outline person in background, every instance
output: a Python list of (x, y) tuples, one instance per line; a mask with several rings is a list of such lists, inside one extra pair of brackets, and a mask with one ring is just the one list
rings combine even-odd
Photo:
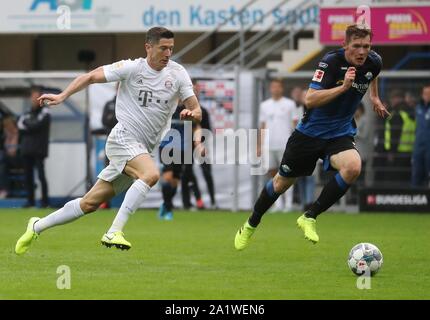
[[(297, 180), (297, 185), (299, 190), (301, 206), (303, 211), (307, 211), (313, 203), (315, 194), (315, 173), (311, 175), (299, 177)], [(297, 97), (297, 121), (295, 121), (295, 127), (297, 124), (303, 116), (305, 111), (305, 100), (307, 89), (300, 89), (300, 96)], [(295, 88), (300, 88), (299, 86)]]
[[(106, 103), (103, 109), (102, 120), (104, 135), (105, 133), (108, 137), (112, 130), (118, 122), (115, 112), (115, 107), (118, 89), (119, 89), (119, 83), (117, 83), (116, 88), (116, 93), (114, 97)], [(101, 209), (105, 209), (110, 208), (110, 203), (108, 200), (107, 202), (103, 202), (100, 206)], [(109, 160), (107, 156), (105, 154), (105, 167), (109, 165)]]
[(18, 145), (19, 135), (16, 123), (16, 120), (13, 114), (5, 105), (0, 102), (0, 199), (6, 198), (10, 193), (10, 181), (8, 174), (12, 163), (16, 163), (16, 158), (18, 149)]
[(416, 106), (415, 113), (416, 125), (415, 140), (412, 158), (412, 187), (429, 187), (430, 171), (430, 83), (423, 86), (421, 100)]
[[(271, 97), (261, 103), (260, 110), (260, 132), (257, 143), (257, 155), (261, 157), (261, 151), (264, 145), (269, 149), (269, 174), (272, 179), (275, 176), (282, 159), (284, 149), (287, 142), (294, 129), (294, 121), (297, 120), (296, 111), (296, 105), (294, 101), (283, 96), (284, 90), (282, 79), (275, 79), (270, 82), (269, 88)], [(285, 208), (282, 209), (281, 202), (276, 209), (292, 211), (293, 190), (292, 188), (286, 193)], [(267, 136), (264, 135), (263, 129), (267, 129)]]
[(36, 167), (42, 191), (41, 207), (45, 208), (49, 206), (48, 197), (48, 186), (45, 175), (45, 168), (44, 163), (45, 159), (48, 155), (49, 139), (49, 135), (51, 120), (48, 107), (41, 105), (37, 99), (42, 94), (42, 88), (38, 86), (32, 86), (30, 90), (31, 110), (20, 116), (18, 122), (18, 126), (21, 136), (21, 155), (23, 156), (25, 173), (25, 181), (27, 193), (27, 201), (24, 206), (26, 208), (35, 206), (34, 183), (34, 170)]
[[(199, 164), (202, 171), (203, 176), (205, 180), (210, 198), (211, 204), (211, 209), (217, 209), (216, 199), (215, 194), (215, 188), (212, 173), (212, 164), (205, 161)], [(200, 124), (201, 129), (205, 129), (212, 132), (209, 111), (201, 105), (202, 115), (202, 120)], [(199, 97), (199, 88), (196, 80), (193, 80), (193, 87), (196, 97)], [(204, 204), (202, 199), (196, 198), (196, 202), (197, 208), (204, 209)], [(187, 197), (187, 193), (189, 198), (189, 191), (187, 192), (185, 188), (189, 188), (190, 184), (182, 184), (183, 194), (184, 197), (184, 190)], [(199, 185), (195, 184), (195, 185), (199, 191), (198, 186)], [(194, 144), (193, 146), (193, 155), (194, 153)], [(193, 171), (191, 171), (191, 172), (195, 178)], [(197, 191), (194, 191), (195, 196)], [(189, 166), (188, 164), (184, 166)], [(196, 178), (193, 179), (196, 181)]]
[(299, 108), (303, 106), (303, 88), (299, 86), (294, 86), (290, 92), (290, 98), (296, 103), (296, 107)]
[[(109, 135), (111, 131), (115, 126), (118, 122), (115, 112), (115, 107), (117, 95), (116, 93), (115, 96), (110, 101), (106, 102), (105, 106), (104, 107), (102, 117), (102, 123), (107, 135)], [(118, 92), (119, 86), (119, 82), (116, 87), (116, 92)]]
[[(190, 122), (180, 118), (181, 114), (185, 108), (184, 104), (180, 102), (172, 116), (170, 131), (166, 134), (160, 144), (159, 153), (160, 161), (162, 165), (161, 186), (163, 201), (159, 209), (158, 216), (161, 220), (173, 220), (173, 199), (176, 193), (178, 186), (182, 179), (187, 179), (186, 184), (192, 183), (194, 189), (197, 184), (192, 169), (192, 164), (185, 163), (185, 160), (193, 157), (186, 157), (187, 152), (191, 151), (196, 147), (200, 149), (202, 146), (200, 136), (200, 124)], [(191, 206), (189, 192), (188, 188), (188, 193), (185, 198), (183, 193), (183, 204), (185, 209), (189, 209)], [(197, 190), (196, 199), (201, 201), (201, 195), (197, 185)], [(181, 187), (184, 188), (184, 182)], [(192, 131), (188, 131), (189, 127)], [(193, 146), (189, 146), (192, 142)], [(193, 135), (195, 140), (193, 141)]]
[(385, 165), (387, 170), (384, 174), (384, 180), (387, 186), (393, 186), (393, 183), (399, 186), (403, 185), (406, 181), (410, 182), (411, 159), (415, 136), (415, 123), (413, 111), (405, 102), (404, 92), (399, 89), (393, 89), (389, 94), (388, 106), (392, 111), (392, 116), (386, 119), (384, 125), (384, 151), (386, 159)]
[(417, 105), (418, 101), (415, 95), (410, 91), (406, 91), (405, 96), (405, 102), (407, 106), (411, 109), (415, 109), (415, 108)]
[(6, 107), (2, 104), (0, 102), (0, 199), (3, 199), (7, 197), (8, 193), (7, 189), (8, 185), (8, 182), (6, 168), (6, 154), (4, 145), (5, 143), (4, 124), (6, 119), (8, 115), (8, 111)]
[(362, 162), (362, 171), (358, 180), (358, 184), (365, 184), (364, 180), (368, 158), (371, 153), (371, 148), (372, 148), (370, 140), (370, 128), (368, 123), (366, 123), (365, 115), (365, 111), (364, 104), (360, 103), (355, 113), (354, 117), (357, 127), (357, 133), (355, 137), (356, 142), (356, 146), (361, 156)]

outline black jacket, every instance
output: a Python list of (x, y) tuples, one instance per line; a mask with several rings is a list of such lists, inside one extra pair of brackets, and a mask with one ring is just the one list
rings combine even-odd
[(118, 121), (117, 121), (115, 112), (116, 96), (114, 98), (106, 103), (104, 107), (102, 118), (102, 123), (106, 131), (106, 133), (108, 136), (115, 125), (116, 125)]
[(41, 107), (21, 115), (18, 121), (18, 128), (20, 129), (21, 141), (21, 154), (24, 156), (33, 156), (46, 157), (48, 156), (49, 136), (51, 117), (47, 107)]
[(202, 115), (202, 119), (200, 124), (202, 129), (207, 129), (207, 130), (211, 131), (211, 127), (210, 118), (208, 111), (202, 106), (201, 105)]

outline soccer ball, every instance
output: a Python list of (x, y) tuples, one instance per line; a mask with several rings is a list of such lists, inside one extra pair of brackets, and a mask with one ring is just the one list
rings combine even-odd
[(370, 243), (359, 243), (352, 248), (349, 255), (347, 263), (350, 269), (354, 274), (359, 275), (369, 275), (373, 276), (378, 272), (381, 267), (383, 263), (383, 257), (381, 251), (374, 245)]

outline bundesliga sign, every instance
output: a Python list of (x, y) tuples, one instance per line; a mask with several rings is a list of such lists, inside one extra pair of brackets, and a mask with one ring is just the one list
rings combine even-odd
[(370, 189), (362, 189), (359, 193), (360, 203), (359, 201), (360, 211), (373, 211), (406, 212), (426, 212), (430, 213), (430, 189), (379, 189), (374, 188)]

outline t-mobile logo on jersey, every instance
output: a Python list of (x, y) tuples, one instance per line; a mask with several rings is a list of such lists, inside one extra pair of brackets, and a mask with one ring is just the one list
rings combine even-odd
[[(144, 107), (148, 107), (147, 103), (150, 102), (162, 103), (160, 102), (163, 101), (166, 105), (168, 102), (168, 100), (164, 100), (155, 98), (153, 98), (153, 94), (152, 91), (140, 90), (139, 92), (139, 96), (138, 101), (141, 102), (141, 106)], [(142, 96), (143, 93), (143, 98)]]

